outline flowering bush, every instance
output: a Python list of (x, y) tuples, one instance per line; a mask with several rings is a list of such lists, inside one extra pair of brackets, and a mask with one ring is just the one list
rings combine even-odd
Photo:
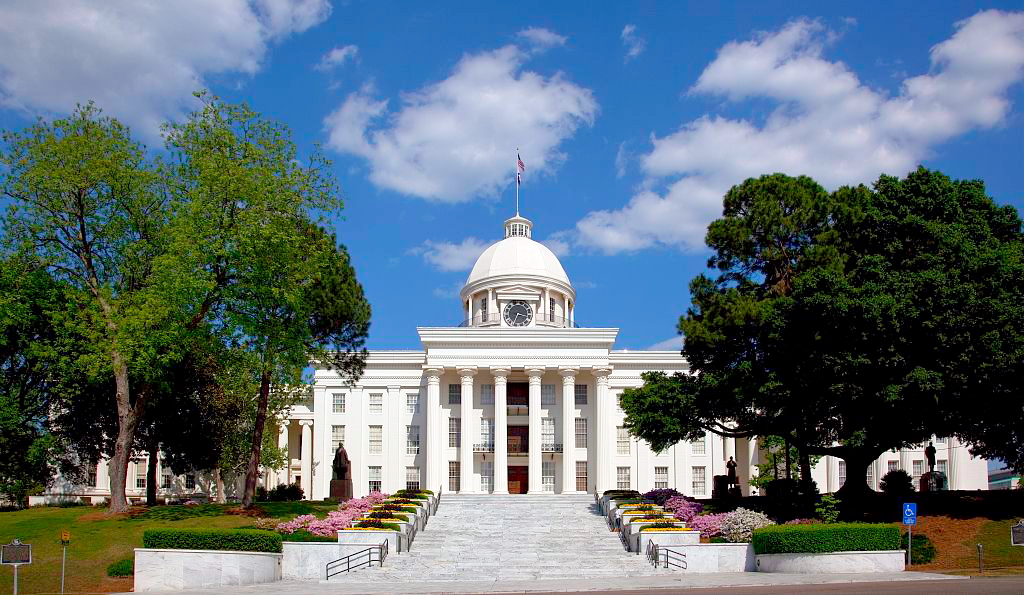
[(734, 511), (726, 514), (720, 525), (720, 533), (727, 541), (735, 543), (751, 541), (753, 530), (776, 524), (762, 513), (742, 508), (738, 508)]
[(649, 491), (643, 495), (643, 499), (652, 501), (659, 505), (664, 506), (667, 501), (672, 498), (682, 497), (684, 495), (672, 488), (663, 488)]
[(279, 523), (277, 519), (266, 517), (258, 517), (253, 520), (252, 528), (266, 530), (276, 530)]
[(329, 512), (326, 518), (320, 520), (313, 514), (301, 515), (289, 521), (278, 524), (277, 529), (280, 533), (290, 534), (300, 530), (305, 530), (314, 535), (325, 537), (335, 536), (338, 530), (351, 528), (354, 520), (364, 517), (373, 507), (386, 499), (387, 495), (380, 492), (371, 492), (367, 497), (351, 499), (339, 505), (339, 510)]
[(687, 525), (692, 528), (700, 531), (702, 537), (710, 538), (721, 535), (721, 525), (725, 518), (730, 513), (720, 513), (716, 514), (698, 515), (686, 520)]
[(795, 525), (814, 524), (820, 521), (816, 520), (818, 519), (799, 518), (797, 519), (793, 519), (783, 524), (787, 525)]
[(671, 513), (684, 522), (688, 522), (703, 511), (703, 504), (684, 496), (679, 496), (668, 499), (664, 505), (665, 510)]

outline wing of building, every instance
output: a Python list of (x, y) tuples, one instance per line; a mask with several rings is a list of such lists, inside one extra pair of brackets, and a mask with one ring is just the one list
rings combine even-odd
[[(312, 401), (293, 408), (279, 431), (279, 445), (288, 449), (290, 463), (283, 470), (264, 470), (264, 486), (299, 483), (308, 499), (328, 498), (335, 452), (342, 443), (350, 459), (354, 495), (416, 487), (460, 493), (581, 493), (617, 488), (642, 490), (671, 487), (697, 498), (712, 496), (713, 476), (726, 475), (729, 458), (738, 462), (736, 473), (745, 495), (751, 493), (747, 483), (761, 459), (756, 440), (724, 439), (709, 433), (703, 440), (678, 444), (658, 453), (626, 432), (617, 398), (625, 388), (641, 386), (642, 371), (687, 372), (689, 367), (679, 351), (631, 351), (614, 349), (618, 328), (583, 328), (575, 323), (576, 291), (557, 257), (544, 245), (532, 239), (532, 222), (517, 215), (504, 222), (504, 237), (481, 253), (460, 293), (463, 322), (457, 327), (418, 327), (422, 350), (372, 350), (364, 375), (350, 387), (334, 371), (317, 368)], [(946, 472), (950, 489), (986, 489), (986, 461), (972, 457), (956, 440), (936, 438), (936, 470)], [(883, 454), (869, 469), (869, 484), (875, 489), (883, 473), (901, 467), (916, 477), (927, 471), (923, 447)], [(827, 456), (814, 468), (815, 481), (822, 491), (836, 491), (845, 480), (844, 462)], [(51, 495), (71, 492), (94, 498), (108, 495), (105, 465), (101, 463), (92, 486), (64, 486)], [(133, 463), (137, 489), (129, 495), (145, 496), (145, 461)], [(208, 484), (191, 477), (185, 483), (196, 491)], [(599, 320), (600, 313), (590, 313), (587, 320)]]

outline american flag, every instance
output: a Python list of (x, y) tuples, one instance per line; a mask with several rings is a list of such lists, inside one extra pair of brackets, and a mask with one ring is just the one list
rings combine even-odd
[(526, 169), (525, 165), (518, 153), (517, 154), (517, 170), (516, 179), (517, 185), (521, 185), (522, 180), (521, 175)]

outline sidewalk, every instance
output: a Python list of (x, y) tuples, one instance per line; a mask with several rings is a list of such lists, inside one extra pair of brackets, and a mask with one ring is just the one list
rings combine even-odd
[(913, 572), (891, 573), (836, 574), (730, 573), (687, 574), (670, 570), (659, 576), (515, 581), (445, 581), (388, 583), (376, 581), (372, 570), (357, 573), (361, 581), (345, 583), (283, 582), (235, 587), (221, 587), (199, 590), (177, 591), (180, 595), (269, 593), (292, 594), (322, 593), (328, 594), (393, 593), (500, 593), (622, 591), (673, 589), (710, 589), (732, 587), (899, 582), (935, 580), (966, 580), (966, 578), (941, 574)]

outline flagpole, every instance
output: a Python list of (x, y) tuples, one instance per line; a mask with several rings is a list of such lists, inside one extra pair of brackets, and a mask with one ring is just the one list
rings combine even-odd
[(519, 217), (519, 189), (520, 183), (519, 160), (519, 150), (517, 147), (517, 158), (514, 170), (515, 174), (516, 190), (516, 216)]

